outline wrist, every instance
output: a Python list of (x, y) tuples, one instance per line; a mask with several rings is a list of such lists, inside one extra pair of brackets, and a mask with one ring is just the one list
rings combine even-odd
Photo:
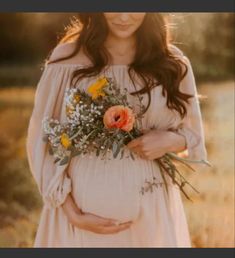
[(77, 227), (80, 227), (83, 223), (83, 218), (82, 214), (83, 215), (82, 211), (78, 210), (79, 209), (74, 209), (74, 207), (72, 206), (68, 209), (70, 210), (65, 211), (66, 214), (68, 219), (71, 224)]
[(166, 152), (180, 152), (184, 150), (185, 150), (186, 146), (186, 141), (185, 137), (172, 131), (167, 131), (166, 138)]

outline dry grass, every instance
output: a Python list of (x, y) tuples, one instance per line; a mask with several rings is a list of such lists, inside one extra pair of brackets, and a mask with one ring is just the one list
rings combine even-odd
[(203, 101), (203, 108), (202, 108), (205, 133), (207, 142), (208, 158), (212, 164), (213, 168), (204, 169), (191, 176), (192, 183), (197, 186), (200, 192), (200, 196), (195, 196), (193, 204), (185, 201), (185, 206), (188, 218), (193, 244), (198, 247), (234, 247), (234, 82), (226, 82), (222, 83), (209, 83), (200, 86), (200, 93), (207, 96)]
[[(233, 82), (215, 83), (210, 83), (201, 85), (199, 92), (208, 96), (208, 98), (203, 100), (203, 117), (209, 157), (208, 158), (213, 165), (212, 169), (206, 168), (194, 174), (187, 175), (192, 183), (200, 191), (200, 195), (192, 195), (194, 203), (184, 200), (186, 213), (188, 218), (192, 241), (195, 247), (234, 247), (234, 176), (233, 172), (234, 168), (234, 86)], [(26, 129), (33, 102), (34, 92), (34, 88), (12, 88), (0, 90), (0, 144), (5, 147), (1, 149), (0, 155), (0, 159), (7, 160), (9, 169), (13, 167), (17, 170), (21, 170), (32, 180), (31, 176), (26, 165), (25, 146)], [(32, 246), (34, 237), (36, 230), (40, 212), (35, 209), (29, 212), (23, 207), (14, 202), (10, 204), (2, 202), (0, 198), (0, 218), (4, 218), (4, 223), (0, 222), (0, 247), (27, 247)], [(1, 217), (3, 210), (7, 216)], [(36, 186), (32, 184), (32, 188)]]

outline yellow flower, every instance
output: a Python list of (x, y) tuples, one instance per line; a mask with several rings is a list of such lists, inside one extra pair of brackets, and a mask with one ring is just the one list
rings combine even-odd
[(74, 97), (74, 101), (75, 99), (76, 103), (78, 103), (80, 99), (80, 95), (79, 94), (75, 94)]
[(105, 87), (108, 83), (107, 79), (105, 78), (107, 77), (102, 77), (104, 78), (100, 78), (94, 83), (88, 87), (88, 92), (92, 95), (92, 99), (95, 99), (100, 96), (105, 96), (105, 94), (102, 90), (104, 86)]
[(61, 144), (66, 148), (70, 147), (71, 145), (71, 140), (70, 140), (68, 135), (65, 133), (64, 132), (61, 136)]
[(70, 106), (67, 105), (66, 108), (66, 114), (69, 115), (73, 110), (74, 112), (74, 107)]

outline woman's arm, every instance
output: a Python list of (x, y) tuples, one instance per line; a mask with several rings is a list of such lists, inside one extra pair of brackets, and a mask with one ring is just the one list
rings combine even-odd
[(71, 181), (64, 172), (68, 165), (58, 166), (54, 163), (54, 157), (48, 153), (48, 145), (43, 140), (44, 132), (42, 122), (45, 117), (51, 117), (60, 120), (61, 118), (61, 111), (65, 88), (66, 88), (66, 81), (69, 80), (69, 74), (64, 69), (60, 69), (54, 66), (45, 66), (42, 74), (37, 86), (34, 99), (34, 105), (27, 130), (26, 147), (27, 155), (30, 169), (36, 182), (44, 203), (49, 208), (55, 208), (60, 206), (64, 201), (67, 195), (71, 190)]
[[(119, 223), (119, 222), (113, 219), (105, 218), (98, 216), (94, 214), (84, 212), (80, 209), (79, 205), (75, 203), (74, 199), (71, 193), (69, 193), (66, 198), (63, 204), (61, 205), (64, 212), (69, 221), (72, 225), (81, 229), (90, 231), (101, 234), (112, 234), (117, 233), (123, 230), (125, 230), (131, 226), (132, 222)], [(70, 178), (71, 174), (70, 171), (71, 173), (70, 166), (66, 171), (67, 176)]]
[(185, 137), (179, 134), (172, 131), (168, 131), (152, 129), (146, 132), (141, 136), (135, 139), (128, 143), (127, 147), (131, 149), (131, 150), (139, 155), (143, 158), (144, 158), (152, 160), (158, 158), (162, 156), (168, 152), (180, 152), (186, 149), (186, 141)]
[(172, 131), (167, 131), (166, 136), (169, 139), (166, 142), (167, 145), (168, 143), (168, 146), (166, 146), (167, 152), (181, 152), (185, 150), (186, 150), (186, 139), (183, 135), (179, 135), (179, 134)]
[(131, 226), (133, 222), (129, 221), (124, 223), (120, 223), (117, 221), (113, 219), (105, 218), (98, 216), (94, 214), (83, 212), (81, 210), (76, 204), (71, 194), (69, 194), (66, 199), (64, 203), (63, 202), (62, 207), (69, 221), (72, 225), (81, 229), (90, 231), (95, 233), (102, 234), (113, 234), (125, 230)]
[[(154, 159), (155, 157), (159, 157), (163, 155), (168, 151), (175, 152), (180, 152), (187, 149), (187, 158), (193, 160), (202, 160), (207, 161), (207, 152), (205, 144), (205, 140), (203, 124), (202, 117), (195, 80), (191, 64), (189, 59), (182, 54), (181, 56), (187, 65), (188, 69), (187, 75), (185, 76), (180, 85), (180, 91), (194, 96), (191, 99), (190, 97), (188, 105), (186, 103), (187, 113), (181, 123), (175, 131), (170, 131), (151, 133), (134, 140), (128, 144), (130, 148), (138, 153), (142, 156), (147, 158)], [(196, 163), (195, 165), (191, 164), (195, 169), (197, 167)]]

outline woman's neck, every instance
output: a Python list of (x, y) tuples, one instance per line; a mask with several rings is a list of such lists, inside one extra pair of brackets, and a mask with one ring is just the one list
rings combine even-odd
[(128, 64), (132, 62), (135, 54), (136, 45), (136, 41), (135, 36), (127, 38), (118, 38), (112, 35), (108, 35), (108, 36), (104, 44), (105, 48), (107, 49), (111, 56), (111, 63), (114, 64)]

